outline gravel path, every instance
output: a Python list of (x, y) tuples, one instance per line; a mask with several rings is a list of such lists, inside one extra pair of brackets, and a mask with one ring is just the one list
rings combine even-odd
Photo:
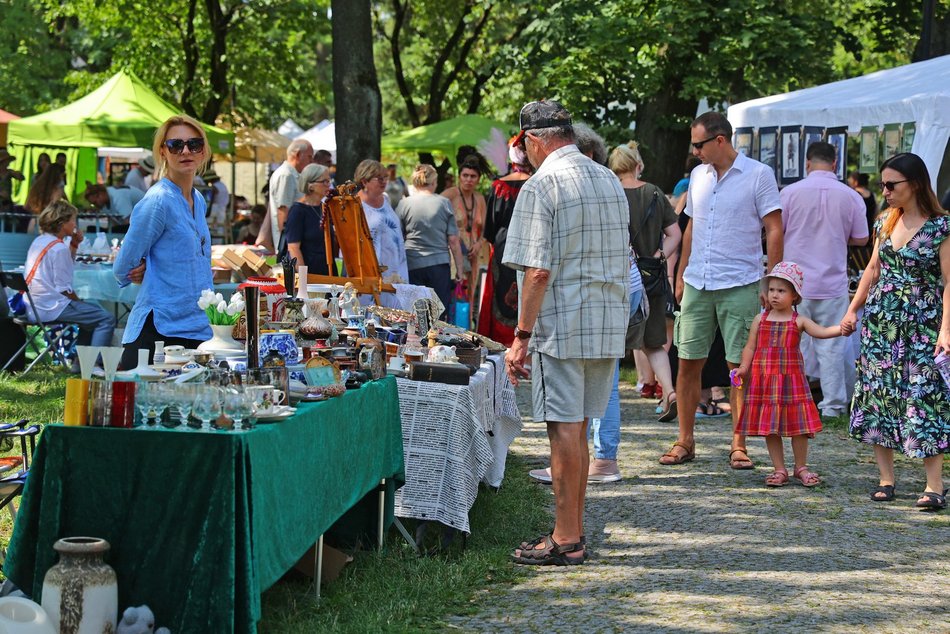
[[(641, 400), (630, 385), (621, 383), (622, 442), (619, 456), (623, 482), (588, 487), (586, 529), (593, 556), (583, 567), (530, 569), (528, 578), (517, 585), (488, 591), (476, 601), (481, 610), (472, 616), (450, 618), (451, 627), (472, 632), (807, 632), (950, 632), (950, 510), (937, 514), (918, 512), (912, 505), (925, 483), (921, 461), (897, 460), (898, 500), (888, 504), (870, 503), (867, 492), (878, 483), (871, 448), (847, 439), (844, 430), (825, 430), (811, 443), (809, 466), (823, 477), (824, 484), (808, 490), (793, 481), (785, 488), (767, 489), (762, 482), (771, 471), (763, 439), (749, 439), (749, 450), (758, 467), (753, 471), (732, 471), (726, 462), (732, 427), (727, 417), (697, 422), (697, 460), (684, 466), (664, 467), (656, 461), (676, 437), (676, 424), (656, 423), (652, 402)], [(533, 467), (547, 465), (548, 446), (543, 426), (527, 421), (524, 434), (510, 450), (526, 457)], [(522, 412), (529, 412), (530, 386), (517, 389)], [(786, 440), (787, 462), (791, 463), (791, 450)]]

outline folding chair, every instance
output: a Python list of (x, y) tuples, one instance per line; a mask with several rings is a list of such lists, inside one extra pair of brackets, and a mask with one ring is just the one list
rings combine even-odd
[[(41, 430), (38, 425), (28, 425), (29, 419), (22, 419), (15, 423), (0, 423), (0, 439), (19, 439), (21, 456), (8, 457), (0, 458), (0, 509), (7, 508), (14, 522), (16, 518), (16, 506), (14, 502), (15, 498), (22, 494), (29, 473), (30, 465), (35, 448), (35, 439)], [(0, 564), (5, 558), (5, 549), (0, 552)], [(26, 448), (29, 443), (29, 452)]]
[[(69, 368), (69, 363), (62, 352), (59, 345), (66, 333), (65, 324), (60, 322), (52, 322), (44, 323), (40, 318), (35, 306), (24, 276), (22, 272), (0, 271), (0, 283), (5, 287), (17, 292), (23, 292), (27, 299), (27, 314), (20, 316), (13, 316), (13, 322), (22, 329), (26, 338), (25, 342), (0, 370), (5, 372), (17, 357), (31, 347), (36, 353), (36, 357), (24, 371), (23, 375), (27, 374), (37, 363), (47, 355), (56, 356), (65, 368)], [(40, 336), (47, 342), (46, 349), (41, 349), (38, 340)], [(27, 329), (31, 326), (35, 326), (39, 329), (31, 335)], [(52, 330), (58, 330), (58, 334), (53, 334)], [(28, 319), (31, 314), (34, 319)]]

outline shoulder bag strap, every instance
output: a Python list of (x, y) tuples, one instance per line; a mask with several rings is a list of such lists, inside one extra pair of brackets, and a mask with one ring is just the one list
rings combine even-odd
[(57, 244), (62, 244), (64, 240), (57, 239), (51, 242), (41, 251), (29, 273), (25, 279), (26, 284), (29, 285), (34, 277), (42, 260), (50, 249)]
[(652, 216), (657, 204), (658, 197), (656, 188), (653, 189), (653, 197), (635, 235), (631, 229), (630, 238), (630, 246), (633, 247), (636, 238), (642, 230), (646, 223)]

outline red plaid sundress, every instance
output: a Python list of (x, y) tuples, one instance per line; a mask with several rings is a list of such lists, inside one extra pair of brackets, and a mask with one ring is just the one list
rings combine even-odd
[(736, 428), (736, 433), (752, 436), (778, 435), (786, 437), (805, 435), (812, 437), (822, 429), (820, 417), (813, 400), (805, 373), (800, 347), (800, 334), (797, 324), (798, 312), (793, 312), (792, 320), (786, 322), (768, 321), (769, 311), (760, 320), (755, 350), (748, 385), (745, 389), (744, 402)]

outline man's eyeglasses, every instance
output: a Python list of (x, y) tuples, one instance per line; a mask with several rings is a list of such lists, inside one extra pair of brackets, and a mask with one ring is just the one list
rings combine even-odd
[(690, 143), (696, 150), (702, 150), (703, 146), (707, 143), (716, 139), (722, 135), (715, 135), (702, 141)]
[(880, 183), (881, 191), (893, 191), (896, 185), (902, 183), (908, 182), (906, 178), (905, 180), (893, 181), (885, 181)]
[(205, 143), (203, 137), (195, 137), (187, 139), (169, 139), (164, 142), (165, 146), (171, 154), (178, 155), (182, 153), (186, 146), (191, 154), (196, 154), (203, 150)]

